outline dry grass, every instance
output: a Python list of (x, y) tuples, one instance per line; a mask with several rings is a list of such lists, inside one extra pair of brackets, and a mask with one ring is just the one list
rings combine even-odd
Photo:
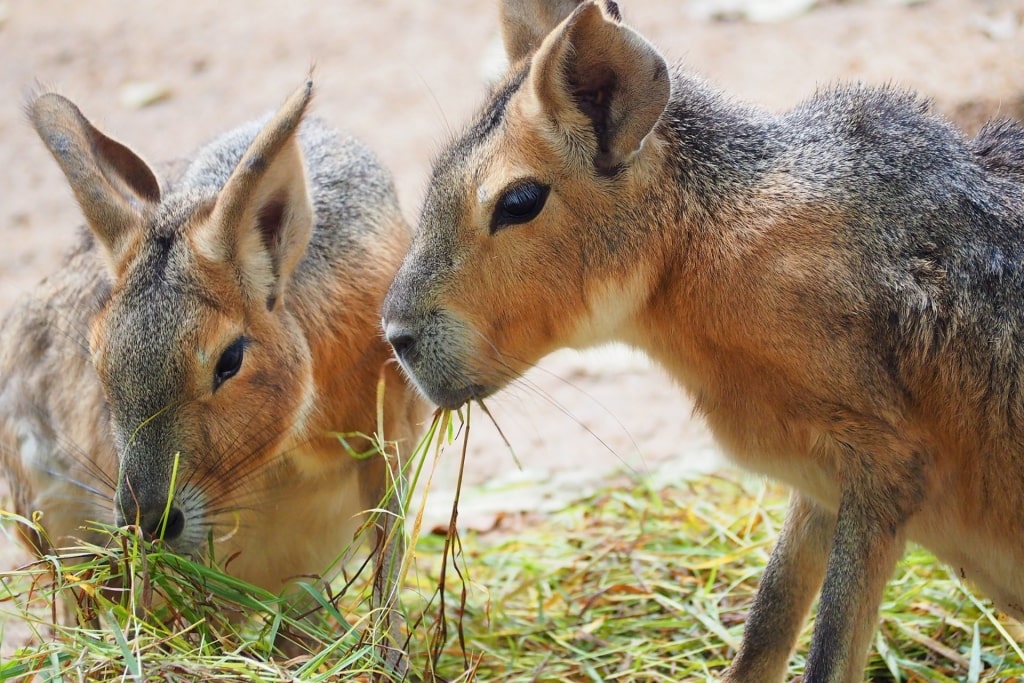
[[(640, 484), (605, 490), (511, 535), (460, 535), (454, 523), (445, 534), (421, 534), (419, 518), (406, 520), (418, 551), (406, 567), (403, 601), (409, 628), (409, 650), (417, 677), (455, 681), (701, 681), (712, 677), (727, 664), (741, 635), (743, 619), (785, 511), (785, 493), (758, 481), (705, 478), (655, 490)], [(280, 614), (277, 597), (244, 584), (208, 566), (172, 555), (124, 530), (111, 530), (111, 544), (74, 556), (46, 558), (32, 566), (0, 576), (0, 605), (6, 618), (28, 619), (36, 631), (35, 643), (0, 664), (0, 680), (92, 680), (327, 681), (387, 678), (374, 645), (377, 639), (368, 605), (368, 577), (356, 567), (332, 587), (308, 586), (319, 608), (312, 619), (298, 620)], [(998, 616), (923, 550), (912, 549), (889, 585), (869, 672), (876, 681), (1008, 681), (1024, 675), (1018, 625)], [(436, 457), (459, 457), (455, 424), (440, 416), (410, 462), (410, 479), (428, 476)], [(313, 644), (313, 654), (288, 660), (274, 654), (273, 643), (282, 631)], [(57, 625), (56, 595), (73, 596), (81, 628)], [(804, 661), (799, 653), (791, 664), (791, 676), (801, 674)], [(32, 523), (6, 514), (9, 525)], [(806, 653), (808, 631), (797, 651)]]
[[(463, 546), (470, 590), (462, 626), (478, 681), (704, 681), (727, 666), (741, 635), (743, 621), (785, 511), (784, 491), (757, 481), (703, 478), (678, 487), (650, 490), (642, 487), (609, 490), (562, 510), (534, 528), (498, 542), (468, 537)], [(872, 681), (1008, 681), (1024, 674), (1024, 660), (1011, 632), (1017, 624), (999, 618), (924, 550), (914, 548), (900, 565), (884, 599), (880, 628), (869, 667)], [(451, 677), (466, 669), (460, 647), (452, 638), (437, 669)], [(790, 676), (802, 674), (804, 662), (800, 653), (792, 661)], [(806, 653), (810, 631), (806, 629), (798, 652)], [(434, 548), (436, 541), (421, 539), (421, 552)]]

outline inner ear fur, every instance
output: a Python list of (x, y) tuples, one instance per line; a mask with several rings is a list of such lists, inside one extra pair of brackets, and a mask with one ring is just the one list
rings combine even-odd
[(73, 102), (55, 93), (46, 93), (33, 98), (27, 105), (27, 112), (37, 132), (63, 171), (91, 230), (104, 250), (110, 270), (116, 276), (120, 270), (129, 247), (141, 233), (144, 218), (160, 201), (160, 186), (155, 175), (146, 163), (126, 146), (106, 136), (89, 122)]
[(585, 127), (592, 132), (597, 147), (593, 154), (592, 163), (601, 174), (615, 174), (628, 164), (641, 147), (667, 106), (671, 87), (666, 62), (657, 50), (639, 34), (622, 24), (616, 3), (605, 1), (589, 1), (584, 3), (546, 38), (532, 59), (530, 82), (541, 109), (566, 133), (573, 134)]
[(281, 300), (291, 275), (304, 254), (311, 237), (314, 215), (309, 193), (304, 159), (296, 134), (312, 94), (312, 83), (307, 81), (262, 128), (243, 156), (218, 196), (213, 214), (197, 236), (198, 248), (214, 260), (233, 263), (239, 272), (247, 295), (264, 300), (271, 310)]

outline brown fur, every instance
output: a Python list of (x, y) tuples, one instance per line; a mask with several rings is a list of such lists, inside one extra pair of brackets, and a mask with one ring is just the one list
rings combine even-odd
[[(1013, 617), (1024, 618), (1024, 517), (1019, 486), (1024, 477), (1024, 401), (1017, 390), (1024, 373), (1024, 130), (1016, 124), (994, 124), (970, 142), (910, 93), (852, 86), (821, 93), (780, 117), (729, 100), (696, 77), (668, 68), (655, 48), (621, 22), (613, 2), (587, 1), (558, 25), (537, 26), (517, 41), (515, 24), (505, 25), (512, 67), (472, 124), (438, 158), (413, 244), (385, 300), (384, 327), (400, 361), (427, 397), (448, 408), (493, 394), (553, 349), (621, 341), (648, 352), (690, 393), (722, 446), (740, 465), (793, 486), (791, 510), (751, 611), (742, 647), (725, 677), (731, 681), (779, 681), (817, 589), (822, 593), (804, 681), (860, 681), (884, 586), (908, 539), (921, 542), (971, 580)], [(534, 2), (509, 3), (522, 18)], [(547, 200), (523, 202), (523, 187)]]
[[(377, 608), (393, 605), (404, 542), (396, 488), (401, 489), (400, 453), (412, 448), (423, 405), (405, 383), (379, 333), (379, 304), (410, 240), (387, 173), (365, 148), (304, 116), (312, 91), (308, 82), (269, 120), (232, 131), (200, 151), (181, 177), (160, 188), (152, 170), (132, 152), (96, 130), (69, 101), (55, 94), (39, 95), (28, 107), (34, 124), (67, 176), (91, 231), (63, 269), (7, 316), (0, 342), (0, 420), (5, 468), (21, 515), (40, 511), (48, 538), (59, 547), (89, 534), (81, 528), (89, 519), (139, 525), (148, 535), (161, 535), (176, 552), (202, 555), (211, 536), (217, 559), (238, 577), (273, 591), (289, 590), (294, 580), (339, 570), (336, 562), (368, 519), (376, 525), (382, 570), (373, 595)], [(386, 456), (353, 457), (348, 449), (369, 453), (374, 435), (390, 440)], [(181, 457), (169, 518), (165, 516), (175, 454)], [(221, 372), (231, 349), (240, 349), (240, 361), (230, 374)], [(379, 382), (384, 381), (383, 425), (378, 425), (377, 398)], [(393, 641), (387, 656), (401, 671), (406, 667)], [(44, 539), (29, 539), (38, 551), (49, 550)], [(395, 639), (401, 620), (392, 620)]]

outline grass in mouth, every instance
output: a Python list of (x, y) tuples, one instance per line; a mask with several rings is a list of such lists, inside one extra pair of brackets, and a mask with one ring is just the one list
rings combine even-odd
[[(704, 477), (658, 488), (639, 483), (610, 488), (509, 533), (459, 533), (456, 499), (450, 523), (436, 533), (423, 529), (423, 519), (411, 513), (405, 521), (415, 550), (404, 559), (402, 596), (413, 672), (422, 680), (521, 682), (540, 681), (701, 681), (715, 678), (729, 662), (740, 639), (744, 618), (785, 512), (785, 491), (757, 479), (735, 477)], [(0, 621), (20, 620), (32, 629), (31, 643), (0, 663), (0, 680), (82, 681), (105, 680), (172, 681), (365, 681), (390, 677), (374, 645), (380, 637), (369, 604), (372, 562), (352, 565), (330, 586), (312, 579), (306, 585), (312, 617), (301, 619), (281, 614), (278, 597), (234, 579), (206, 563), (188, 560), (138, 538), (131, 529), (109, 529), (110, 543), (48, 558), (0, 575)], [(1024, 676), (1020, 626), (996, 613), (924, 550), (911, 548), (888, 586), (867, 674), (874, 681), (1012, 681)], [(468, 422), (440, 412), (406, 466), (409, 480), (429, 479), (439, 458), (465, 456), (457, 436), (467, 436)], [(311, 645), (311, 654), (287, 659), (272, 650), (279, 632)], [(809, 636), (806, 629), (791, 664), (790, 677), (801, 675)], [(411, 486), (400, 489), (404, 511), (416, 508)], [(61, 626), (61, 610), (73, 604), (75, 626)], [(34, 522), (3, 512), (9, 528)]]

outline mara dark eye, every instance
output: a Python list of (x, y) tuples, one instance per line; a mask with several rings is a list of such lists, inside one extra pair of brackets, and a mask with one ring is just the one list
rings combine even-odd
[(242, 365), (246, 341), (244, 337), (240, 337), (225, 349), (218, 361), (215, 370), (213, 388), (215, 391), (223, 382), (237, 374)]
[(492, 234), (504, 227), (529, 222), (539, 214), (543, 208), (551, 188), (535, 181), (519, 182), (506, 189), (495, 205), (490, 228)]

